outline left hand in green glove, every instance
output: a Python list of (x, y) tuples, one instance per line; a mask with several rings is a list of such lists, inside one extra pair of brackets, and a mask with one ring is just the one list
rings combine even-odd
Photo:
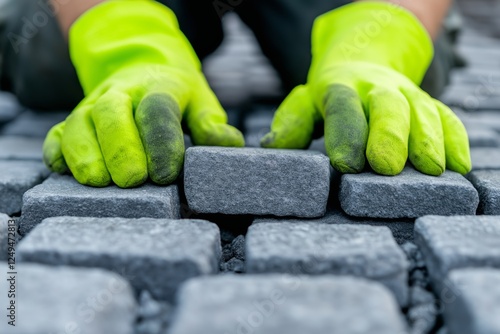
[(470, 171), (471, 167), (468, 138), (464, 126), (452, 111), (442, 103), (433, 99), (418, 87), (433, 56), (432, 41), (419, 21), (410, 13), (405, 10), (383, 2), (360, 2), (341, 7), (319, 17), (313, 26), (312, 45), (313, 60), (306, 85), (295, 88), (281, 105), (275, 115), (270, 132), (261, 141), (262, 147), (275, 148), (307, 148), (311, 141), (316, 122), (324, 121), (325, 146), (333, 167), (344, 173), (360, 173), (365, 165), (365, 156), (374, 171), (384, 175), (395, 175), (400, 173), (406, 164), (408, 157), (417, 170), (430, 175), (441, 175), (446, 168), (464, 174)]

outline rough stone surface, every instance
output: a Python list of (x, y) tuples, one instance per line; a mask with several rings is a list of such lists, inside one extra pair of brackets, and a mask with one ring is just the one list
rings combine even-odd
[(475, 214), (479, 201), (477, 191), (464, 177), (457, 173), (448, 171), (438, 177), (425, 175), (407, 166), (400, 175), (392, 177), (377, 175), (372, 173), (352, 174), (346, 174), (342, 176), (339, 196), (342, 207), (347, 214), (360, 217), (397, 218), (414, 218), (426, 215), (460, 215)]
[(500, 170), (496, 171), (492, 170), (485, 170), (481, 171), (475, 171), (469, 174), (468, 178), (477, 190), (479, 194), (480, 201), (479, 208), (480, 213), (488, 215), (500, 215)]
[(325, 213), (330, 187), (330, 170), (329, 159), (321, 153), (305, 151), (260, 149), (254, 148), (231, 148), (196, 147), (187, 149), (185, 167), (185, 190), (188, 203), (191, 209), (200, 213), (246, 214), (309, 217), (316, 217), (321, 216)]
[(385, 226), (390, 229), (396, 242), (400, 245), (413, 240), (414, 220), (412, 219), (387, 219), (365, 218), (359, 218), (346, 215), (343, 211), (337, 208), (328, 208), (324, 217), (311, 219), (289, 218), (283, 218), (263, 217), (254, 219), (254, 224), (263, 223), (280, 223), (284, 222), (295, 223), (304, 223), (331, 224), (367, 225), (374, 226)]
[(471, 154), (472, 164), (473, 170), (496, 169), (500, 169), (500, 148), (471, 148)]
[(180, 217), (180, 203), (177, 185), (171, 185), (167, 187), (146, 184), (137, 188), (127, 189), (121, 189), (115, 186), (111, 186), (104, 188), (94, 188), (81, 185), (72, 176), (52, 174), (46, 181), (30, 190), (24, 194), (20, 230), (21, 234), (25, 234), (44, 219), (49, 217), (66, 216), (91, 217), (113, 217), (136, 218), (146, 217), (153, 218), (165, 218), (176, 219)]
[(500, 290), (500, 270), (486, 268), (482, 269), (465, 269), (455, 270), (450, 273), (449, 278), (450, 287), (454, 293), (453, 298), (450, 298), (450, 303), (446, 306), (444, 315), (445, 321), (449, 328), (449, 332), (455, 334), (487, 334), (500, 333)]
[(199, 220), (187, 220), (102, 218), (57, 217), (47, 219), (20, 242), (17, 251), (21, 260), (27, 262), (35, 262), (54, 265), (66, 265), (86, 267), (98, 267), (116, 271), (126, 277), (137, 290), (148, 290), (156, 299), (171, 300), (177, 288), (185, 279), (200, 275), (213, 274), (218, 272), (220, 256), (220, 237), (219, 230), (215, 224)]
[(0, 170), (2, 171), (0, 174), (0, 212), (11, 214), (18, 213), (21, 211), (23, 194), (28, 190), (40, 183), (49, 175), (49, 171), (43, 163), (34, 161), (4, 161), (0, 160)]
[(435, 288), (439, 291), (443, 286), (444, 281), (451, 270), (467, 267), (493, 267), (500, 268), (500, 216), (469, 216), (455, 217), (427, 216), (416, 220), (415, 227), (415, 241), (422, 253)]
[[(358, 278), (329, 276), (315, 277), (280, 275), (245, 276), (226, 275), (218, 277), (197, 279), (187, 282), (181, 290), (178, 298), (179, 308), (170, 333), (179, 334), (203, 333), (207, 334), (236, 333), (274, 334), (278, 333), (297, 334), (318, 334), (331, 333), (354, 334), (399, 334), (406, 333), (406, 328), (394, 299), (384, 287), (377, 283)], [(193, 322), (193, 315), (197, 316)]]
[[(9, 325), (4, 314), (0, 323), (0, 333), (10, 334), (70, 333), (71, 332), (85, 334), (112, 333), (133, 334), (136, 309), (136, 304), (133, 293), (128, 282), (118, 275), (99, 269), (87, 269), (63, 267), (55, 267), (29, 264), (18, 264), (17, 268), (16, 293), (17, 319), (15, 328)], [(1, 304), (6, 306), (8, 302), (6, 291), (8, 287), (6, 278), (3, 274), (0, 284), (2, 293), (0, 297)], [(8, 272), (4, 266), (0, 266), (2, 273)]]
[(42, 161), (42, 157), (43, 153), (42, 149), (43, 145), (43, 138), (31, 138), (11, 136), (0, 137), (0, 160), (31, 160)]
[(246, 269), (248, 273), (284, 273), (317, 275), (326, 274), (351, 275), (378, 280), (391, 290), (400, 304), (405, 306), (408, 297), (407, 276), (408, 263), (405, 255), (395, 242), (389, 229), (385, 227), (317, 224), (311, 223), (288, 223), (284, 222), (280, 224), (270, 223), (261, 223), (252, 225), (248, 231), (246, 245)]

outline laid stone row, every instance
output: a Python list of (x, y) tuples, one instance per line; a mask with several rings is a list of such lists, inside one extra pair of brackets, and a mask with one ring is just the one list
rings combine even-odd
[[(5, 265), (0, 264), (0, 268), (4, 274), (0, 282), (0, 289), (2, 293), (0, 297), (4, 314), (0, 323), (0, 332), (12, 334), (67, 333), (95, 334), (100, 333), (114, 333), (133, 334), (137, 307), (133, 291), (127, 281), (118, 275), (111, 272), (99, 269), (62, 267), (56, 267), (33, 264), (17, 264), (16, 269), (17, 274), (13, 275), (5, 274), (9, 271)], [(9, 298), (6, 291), (15, 291), (15, 297)], [(14, 307), (10, 306), (10, 300), (15, 300)], [(14, 321), (12, 326), (8, 321)]]
[[(325, 215), (329, 196), (336, 196), (336, 191), (330, 190), (332, 176), (328, 158), (321, 153), (305, 151), (200, 147), (193, 147), (186, 151), (184, 186), (189, 208), (198, 213), (244, 214), (305, 217), (321, 217)], [(351, 216), (389, 219), (414, 218), (432, 214), (441, 215), (466, 215), (475, 213), (479, 202), (478, 193), (468, 180), (456, 173), (449, 171), (438, 177), (424, 175), (407, 166), (399, 176), (390, 177), (367, 173), (343, 175), (340, 182), (339, 200), (343, 210)], [(25, 234), (45, 218), (54, 216), (113, 217), (137, 218), (142, 217), (179, 219), (179, 197), (177, 185), (163, 187), (147, 184), (137, 188), (124, 190), (113, 186), (102, 189), (92, 188), (80, 185), (70, 176), (52, 175), (48, 180), (25, 193), (22, 211), (21, 234)], [(1, 199), (0, 210), (10, 215), (21, 210), (21, 194), (42, 180), (48, 173), (41, 163), (27, 162), (0, 161), (11, 173), (3, 176), (6, 180), (0, 187), (11, 191), (1, 191), (9, 198)], [(494, 206), (490, 210), (498, 210), (498, 205), (489, 203), (482, 191), (482, 207)]]
[(406, 305), (408, 297), (407, 274), (408, 264), (406, 256), (398, 246), (387, 227), (378, 227), (363, 225), (296, 223), (284, 221), (280, 223), (269, 223), (263, 222), (254, 224), (249, 228), (246, 239), (246, 273), (278, 273), (318, 275), (330, 274), (358, 276), (378, 281), (391, 290), (401, 306)]
[(325, 276), (317, 277), (283, 274), (275, 275), (247, 275), (243, 276), (229, 275), (194, 279), (186, 283), (179, 292), (177, 315), (168, 333), (179, 334), (204, 333), (208, 334), (231, 333), (248, 333), (271, 334), (279, 333), (298, 334), (306, 333), (311, 334), (337, 333), (350, 334), (400, 334), (407, 333), (405, 322), (394, 299), (385, 287), (375, 282), (353, 277)]
[(17, 255), (20, 262), (34, 262), (44, 264), (102, 268), (116, 272), (128, 279), (137, 291), (148, 290), (155, 299), (172, 300), (178, 286), (187, 279), (196, 276), (218, 273), (221, 250), (219, 229), (215, 224), (200, 220), (176, 220), (143, 218), (139, 219), (108, 218), (57, 217), (46, 219), (22, 240), (17, 247)]
[(328, 208), (324, 217), (310, 219), (287, 217), (288, 218), (270, 217), (258, 217), (254, 219), (253, 223), (256, 224), (264, 222), (267, 223), (280, 223), (284, 222), (293, 223), (303, 223), (326, 224), (338, 225), (340, 224), (357, 225), (355, 226), (366, 225), (380, 227), (386, 227), (390, 229), (394, 238), (399, 245), (413, 241), (414, 219), (393, 219), (361, 218), (347, 215), (339, 208), (333, 206)]

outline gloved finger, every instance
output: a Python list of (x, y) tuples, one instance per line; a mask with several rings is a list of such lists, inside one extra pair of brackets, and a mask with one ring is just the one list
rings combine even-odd
[(384, 88), (376, 88), (369, 93), (368, 98), (368, 115), (369, 133), (366, 156), (370, 165), (375, 172), (385, 175), (397, 175), (402, 171), (406, 163), (408, 156), (408, 140), (410, 132), (410, 108), (408, 102), (402, 93), (398, 91), (388, 90)]
[(43, 144), (43, 160), (46, 166), (53, 172), (63, 174), (69, 170), (63, 155), (61, 146), (62, 136), (65, 127), (65, 123), (64, 121), (56, 125), (51, 128), (46, 137)]
[(199, 78), (199, 89), (193, 95), (186, 112), (186, 123), (190, 131), (193, 144), (197, 145), (212, 146), (235, 147), (241, 147), (245, 146), (245, 141), (241, 132), (237, 129), (227, 123), (227, 115), (213, 92), (208, 85), (204, 77)]
[(110, 184), (111, 178), (106, 166), (97, 138), (93, 121), (91, 115), (91, 111), (94, 106), (90, 105), (84, 105), (75, 109), (67, 119), (62, 138), (62, 150), (68, 166), (76, 180), (82, 184), (98, 187), (103, 187)]
[(184, 139), (181, 124), (181, 112), (178, 103), (169, 95), (162, 93), (152, 93), (144, 97), (138, 106), (135, 115), (135, 120), (142, 142), (147, 159), (147, 167), (150, 178), (154, 183), (165, 185), (170, 184), (176, 180), (182, 169), (184, 160)]
[(142, 144), (134, 119), (131, 98), (126, 94), (122, 92), (110, 90), (100, 97), (96, 102), (92, 110), (92, 117), (102, 154), (111, 177), (116, 185), (123, 188), (138, 186), (146, 181), (148, 174), (146, 158)]
[(308, 147), (312, 140), (316, 122), (321, 120), (321, 116), (317, 113), (309, 91), (307, 87), (302, 85), (295, 88), (280, 105), (274, 116), (271, 126), (271, 131), (261, 139), (261, 146), (267, 148), (303, 149)]
[(446, 165), (445, 150), (442, 126), (438, 110), (432, 98), (425, 93), (418, 90), (413, 91), (408, 91), (404, 93), (410, 105), (411, 115), (411, 124), (409, 142), (409, 156), (410, 160), (416, 169), (423, 173), (431, 175), (438, 176), (444, 172)]
[(435, 102), (439, 113), (443, 129), (445, 147), (446, 161), (446, 167), (451, 170), (455, 171), (464, 175), (468, 173), (472, 169), (468, 136), (464, 125), (451, 109), (436, 99)]
[(365, 154), (368, 137), (368, 126), (366, 118), (360, 98), (355, 90), (343, 84), (334, 84), (329, 87), (325, 97), (324, 109), (325, 119), (325, 144), (327, 153), (334, 168), (343, 173), (358, 173), (363, 170), (365, 163)]

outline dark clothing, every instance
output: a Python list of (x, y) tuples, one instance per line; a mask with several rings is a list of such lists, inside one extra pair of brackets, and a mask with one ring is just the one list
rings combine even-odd
[[(181, 29), (190, 41), (201, 60), (216, 49), (223, 39), (221, 16), (228, 11), (233, 9), (254, 32), (264, 53), (269, 59), (278, 72), (287, 90), (305, 82), (311, 60), (310, 49), (311, 31), (314, 19), (321, 14), (351, 2), (347, 0), (201, 0), (160, 0), (176, 13)], [(72, 110), (84, 96), (74, 68), (70, 60), (67, 44), (64, 40), (54, 13), (58, 9), (49, 7), (49, 0), (0, 0), (0, 89), (13, 92), (25, 106), (36, 109), (56, 110)], [(449, 71), (454, 64), (454, 54), (444, 35), (436, 44), (436, 55), (422, 86), (433, 96), (437, 96), (446, 84)], [(1, 1), (7, 1), (6, 5), (1, 6)]]

